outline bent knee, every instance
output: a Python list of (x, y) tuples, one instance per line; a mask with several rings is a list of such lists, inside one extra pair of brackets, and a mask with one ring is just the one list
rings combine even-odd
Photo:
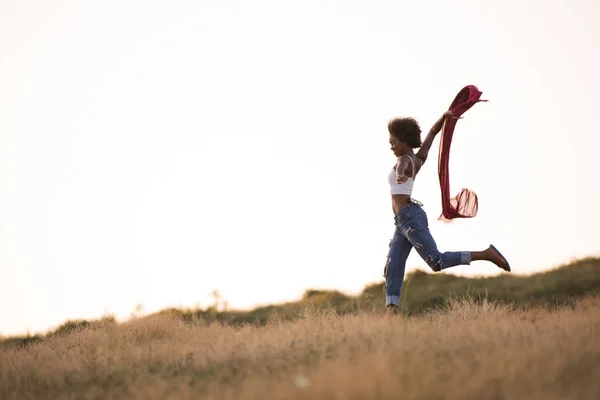
[(437, 254), (439, 255), (428, 255), (425, 260), (428, 265), (433, 272), (440, 272), (442, 269), (442, 263), (441, 254)]

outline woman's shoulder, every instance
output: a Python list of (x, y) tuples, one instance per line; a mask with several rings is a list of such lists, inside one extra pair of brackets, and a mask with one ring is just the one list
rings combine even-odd
[(422, 167), (423, 162), (421, 159), (414, 154), (405, 154), (399, 157), (407, 157), (412, 164), (413, 165), (418, 168), (420, 168), (421, 165)]
[(414, 170), (412, 172), (413, 177), (417, 175), (420, 170), (423, 164), (422, 160), (414, 154), (409, 156), (412, 162), (412, 166)]

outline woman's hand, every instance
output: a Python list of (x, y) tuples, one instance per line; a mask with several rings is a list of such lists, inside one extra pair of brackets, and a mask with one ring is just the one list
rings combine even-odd
[(408, 178), (406, 175), (402, 174), (403, 175), (397, 175), (396, 179), (398, 184), (405, 184), (403, 183), (407, 182)]
[(456, 116), (451, 110), (447, 111), (443, 114), (443, 118), (457, 119), (461, 119), (463, 117), (456, 117)]
[[(407, 155), (398, 157), (397, 162), (395, 169), (396, 175), (396, 181), (398, 184), (402, 184), (406, 182), (408, 178), (406, 175), (406, 171), (408, 167), (408, 163), (410, 159), (410, 156)], [(414, 175), (414, 170), (413, 173)]]

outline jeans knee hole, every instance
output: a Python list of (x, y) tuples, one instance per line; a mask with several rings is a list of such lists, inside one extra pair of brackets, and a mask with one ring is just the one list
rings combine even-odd
[(426, 262), (434, 272), (438, 272), (441, 271), (441, 262), (438, 260), (434, 265), (432, 256), (427, 256), (426, 260), (425, 260)]

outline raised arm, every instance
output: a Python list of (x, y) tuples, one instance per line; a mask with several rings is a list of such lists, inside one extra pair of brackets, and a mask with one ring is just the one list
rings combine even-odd
[(421, 161), (423, 166), (428, 156), (428, 153), (435, 138), (442, 128), (446, 118), (453, 118), (457, 119), (452, 111), (446, 111), (431, 128), (428, 133), (419, 150), (416, 155)]

